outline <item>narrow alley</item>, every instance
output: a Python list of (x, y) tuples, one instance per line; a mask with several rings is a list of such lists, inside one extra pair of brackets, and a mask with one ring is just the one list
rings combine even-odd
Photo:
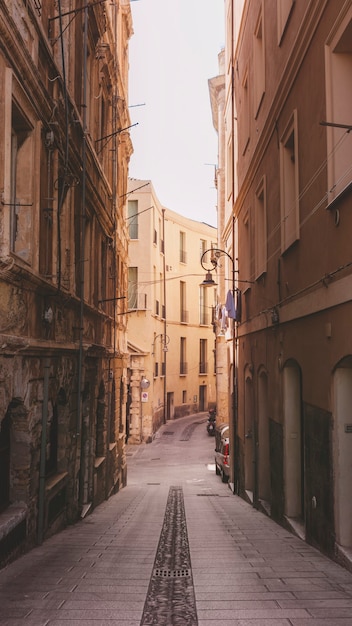
[(0, 624), (4, 626), (67, 626), (71, 625), (108, 626), (352, 626), (352, 574), (314, 549), (233, 494), (214, 471), (214, 439), (206, 433), (206, 414), (198, 414), (165, 424), (150, 445), (128, 446), (128, 485), (80, 522), (66, 529), (0, 571)]

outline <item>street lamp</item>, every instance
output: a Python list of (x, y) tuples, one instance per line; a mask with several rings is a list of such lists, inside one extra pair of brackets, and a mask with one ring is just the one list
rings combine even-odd
[(155, 348), (155, 344), (156, 340), (160, 337), (162, 344), (163, 347), (162, 348), (163, 352), (167, 352), (168, 350), (167, 345), (169, 344), (170, 340), (169, 336), (163, 333), (157, 334), (153, 341), (152, 348), (152, 356), (154, 356), (155, 352), (154, 353)]
[(231, 444), (233, 452), (230, 456), (231, 460), (230, 476), (230, 480), (233, 484), (234, 493), (238, 493), (239, 478), (238, 473), (239, 469), (237, 432), (238, 428), (237, 409), (237, 373), (236, 350), (237, 345), (236, 330), (236, 323), (239, 319), (240, 311), (234, 308), (235, 295), (238, 290), (235, 285), (235, 263), (233, 258), (227, 251), (217, 248), (212, 248), (207, 250), (202, 254), (200, 262), (204, 270), (206, 270), (206, 275), (201, 285), (206, 287), (218, 285), (213, 278), (212, 272), (216, 271), (220, 265), (220, 259), (225, 256), (231, 261), (232, 283), (232, 289), (233, 309), (229, 315), (234, 319), (233, 336), (233, 354), (232, 358), (233, 362), (232, 374), (233, 378), (232, 383), (233, 388), (232, 399), (232, 410), (233, 414), (232, 425), (230, 419), (230, 438), (232, 434), (232, 440)]

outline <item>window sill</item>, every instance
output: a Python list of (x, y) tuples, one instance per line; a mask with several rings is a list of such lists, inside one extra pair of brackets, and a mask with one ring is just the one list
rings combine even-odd
[(63, 485), (66, 481), (68, 475), (67, 471), (62, 473), (56, 474), (46, 480), (45, 485), (45, 491), (47, 492), (51, 491), (55, 489), (60, 490)]
[(351, 190), (352, 192), (352, 183), (349, 183), (346, 187), (337, 193), (337, 195), (333, 197), (330, 201), (328, 199), (328, 203), (326, 207), (327, 210), (332, 210), (336, 208), (336, 204), (337, 206)]
[(21, 503), (10, 504), (0, 515), (0, 541), (5, 537), (25, 519), (27, 515), (28, 507), (24, 503), (20, 502)]

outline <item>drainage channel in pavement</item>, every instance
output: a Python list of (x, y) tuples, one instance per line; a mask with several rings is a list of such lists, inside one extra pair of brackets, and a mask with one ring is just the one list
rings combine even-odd
[(197, 626), (198, 623), (191, 566), (187, 529), (182, 488), (177, 486), (171, 486), (169, 492), (165, 514), (153, 569), (140, 626)]

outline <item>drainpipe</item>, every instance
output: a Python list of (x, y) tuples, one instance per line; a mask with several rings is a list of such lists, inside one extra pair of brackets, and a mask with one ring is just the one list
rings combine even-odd
[(86, 198), (86, 144), (87, 122), (87, 115), (86, 110), (87, 106), (87, 68), (88, 16), (88, 9), (86, 5), (84, 12), (84, 26), (83, 49), (83, 123), (82, 150), (82, 199), (81, 218), (80, 283), (80, 309), (79, 332), (78, 388), (77, 397), (77, 437), (80, 437), (80, 458), (79, 481), (79, 503), (81, 507), (85, 504), (84, 486), (85, 480), (85, 466), (86, 456), (84, 451), (83, 430), (82, 396), (83, 378), (83, 336), (84, 302), (85, 258), (84, 260), (85, 238)]
[[(118, 91), (115, 83), (114, 88), (112, 104), (112, 205), (113, 227), (113, 241), (112, 245), (113, 263), (113, 278), (112, 282), (113, 286), (113, 358), (108, 358), (108, 401), (106, 457), (105, 499), (109, 499), (110, 487), (109, 482), (111, 462), (110, 461), (110, 433), (112, 420), (116, 421), (115, 417), (116, 413), (116, 379), (115, 382), (115, 407), (112, 406), (112, 389), (114, 382), (116, 369), (115, 368), (117, 329), (116, 330), (117, 320), (116, 312), (117, 300), (117, 265), (116, 261), (117, 249), (116, 239), (117, 235), (117, 169), (118, 165), (117, 151), (118, 147), (117, 140), (117, 113)], [(114, 12), (114, 42), (115, 48), (114, 53), (117, 54), (116, 50), (117, 42), (117, 6), (113, 5), (112, 9)], [(119, 432), (120, 430), (123, 416), (119, 415)], [(112, 480), (112, 488), (115, 487)]]
[[(166, 315), (166, 252), (165, 229), (165, 210), (163, 207), (162, 212), (163, 238), (163, 244), (164, 248), (163, 253), (163, 288), (164, 310), (164, 341), (166, 341), (167, 322)], [(167, 418), (167, 353), (168, 352), (164, 351), (164, 368), (165, 366), (164, 375), (163, 387), (164, 393), (164, 418), (163, 420), (165, 425)]]
[(44, 381), (43, 398), (42, 421), (41, 446), (40, 455), (39, 491), (38, 502), (38, 544), (42, 544), (43, 540), (44, 518), (45, 492), (45, 476), (46, 454), (46, 442), (47, 430), (48, 408), (49, 382), (50, 362), (50, 358), (44, 358)]
[[(234, 493), (239, 495), (239, 467), (240, 467), (238, 455), (238, 379), (237, 370), (238, 366), (237, 341), (238, 322), (234, 319), (233, 330), (233, 408), (233, 444), (234, 452), (232, 461), (233, 469), (233, 477)], [(236, 260), (235, 237), (235, 217), (234, 213), (235, 207), (235, 144), (234, 140), (235, 122), (235, 104), (234, 81), (234, 0), (231, 0), (231, 93), (232, 109), (231, 113), (232, 151), (232, 219), (232, 242), (233, 264), (233, 284), (235, 288), (235, 264)], [(236, 292), (234, 289), (234, 297)]]

